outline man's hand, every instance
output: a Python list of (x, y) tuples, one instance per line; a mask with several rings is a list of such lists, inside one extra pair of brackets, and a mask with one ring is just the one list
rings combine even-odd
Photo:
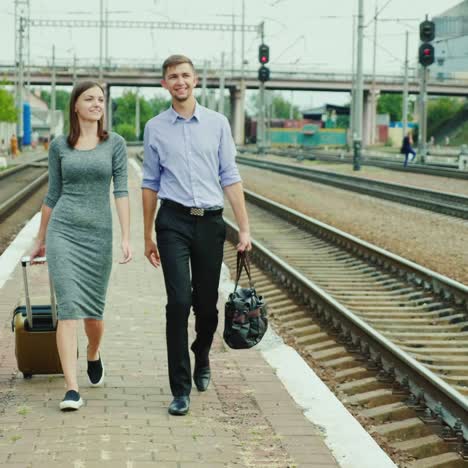
[(242, 252), (247, 251), (245, 250), (249, 251), (252, 249), (251, 242), (250, 233), (248, 232), (239, 232), (239, 241), (236, 247), (237, 251)]
[(148, 260), (156, 269), (161, 265), (159, 253), (156, 244), (153, 240), (149, 239), (150, 240), (145, 240), (145, 256)]

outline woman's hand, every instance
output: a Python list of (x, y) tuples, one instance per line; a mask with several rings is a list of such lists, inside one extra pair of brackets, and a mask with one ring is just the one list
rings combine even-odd
[(123, 255), (123, 259), (118, 263), (123, 264), (129, 263), (132, 259), (132, 250), (128, 240), (123, 240), (121, 243), (121, 247)]
[(46, 251), (45, 242), (42, 240), (36, 239), (34, 246), (30, 254), (30, 261), (31, 265), (35, 263), (34, 260), (37, 257), (43, 257), (46, 255)]

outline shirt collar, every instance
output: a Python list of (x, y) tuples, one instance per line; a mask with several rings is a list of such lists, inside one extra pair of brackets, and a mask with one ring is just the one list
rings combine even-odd
[[(188, 119), (186, 119), (176, 112), (172, 105), (171, 106), (169, 110), (170, 111), (171, 123), (175, 123), (178, 119), (184, 120), (184, 121)], [(201, 107), (197, 101), (195, 101), (195, 107), (194, 112), (192, 116), (189, 120), (190, 121), (195, 118), (199, 123), (200, 119)]]

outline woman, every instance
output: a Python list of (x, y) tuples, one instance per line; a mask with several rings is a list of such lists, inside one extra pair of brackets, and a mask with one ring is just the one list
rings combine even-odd
[(49, 151), (49, 188), (41, 211), (42, 217), (39, 231), (31, 257), (47, 255), (49, 271), (55, 286), (58, 306), (57, 345), (66, 383), (66, 394), (60, 405), (60, 410), (76, 410), (82, 406), (77, 379), (77, 324), (79, 319), (84, 319), (84, 328), (88, 338), (87, 357), (88, 363), (87, 372), (91, 386), (101, 386), (104, 379), (104, 367), (100, 353), (100, 345), (104, 329), (102, 321), (106, 294), (112, 263), (112, 222), (109, 196), (111, 179), (113, 179), (113, 192), (120, 224), (123, 258), (119, 263), (127, 263), (133, 258), (129, 241), (129, 224), (130, 220), (127, 181), (127, 157), (124, 139), (115, 133), (107, 134), (103, 125), (105, 104), (103, 88), (97, 83), (90, 80), (76, 84), (70, 97), (70, 131), (68, 136), (60, 136), (52, 141)]

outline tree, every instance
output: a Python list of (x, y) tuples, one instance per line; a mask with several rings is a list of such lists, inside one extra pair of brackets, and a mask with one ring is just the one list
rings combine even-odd
[(116, 133), (117, 133), (123, 137), (126, 141), (135, 141), (136, 139), (135, 130), (135, 126), (128, 123), (121, 123), (117, 125), (116, 125), (115, 129)]
[[(133, 91), (125, 91), (123, 95), (113, 100), (116, 109), (113, 115), (113, 123), (117, 133), (120, 133), (118, 129), (120, 128), (124, 129), (125, 135), (122, 134), (127, 141), (134, 141), (137, 139), (135, 133), (136, 105), (136, 93)], [(138, 139), (142, 140), (144, 128), (147, 121), (164, 110), (170, 107), (170, 100), (163, 98), (155, 97), (147, 101), (144, 97), (139, 96), (140, 108), (140, 134)], [(130, 125), (133, 129), (133, 136), (128, 129)], [(126, 124), (128, 126), (121, 127), (122, 124)]]
[(454, 117), (457, 113), (461, 111), (463, 107), (463, 101), (456, 98), (442, 97), (440, 98), (428, 100), (428, 119), (427, 121), (428, 135), (432, 135), (445, 124)]
[(15, 107), (14, 97), (5, 89), (0, 87), (0, 122), (8, 122), (13, 123), (17, 121), (17, 110)]
[(390, 121), (401, 121), (402, 117), (402, 106), (403, 98), (402, 94), (384, 93), (378, 99), (377, 109), (377, 113), (382, 114), (390, 114)]

